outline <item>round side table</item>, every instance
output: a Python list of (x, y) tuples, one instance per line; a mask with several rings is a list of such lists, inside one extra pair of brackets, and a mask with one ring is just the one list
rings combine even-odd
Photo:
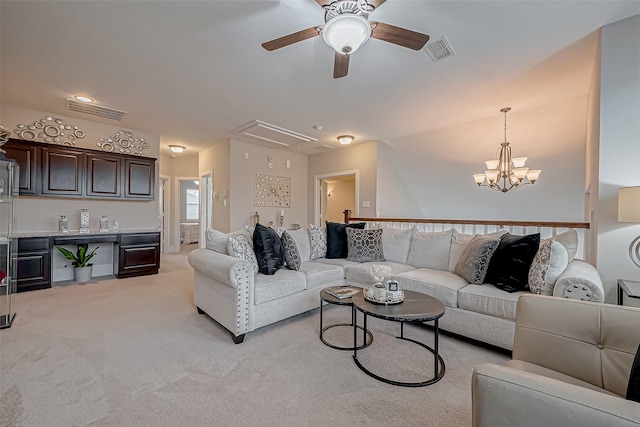
[[(351, 323), (338, 323), (325, 326), (323, 324), (323, 302), (330, 304), (353, 307), (352, 297), (340, 299), (335, 297), (326, 291), (326, 289), (322, 289), (320, 292), (320, 340), (326, 345), (334, 349), (352, 351), (354, 350), (354, 346), (341, 346), (332, 344), (325, 339), (323, 335), (326, 330), (336, 327), (354, 327), (363, 331), (362, 344), (355, 347), (356, 350), (365, 348), (371, 344), (373, 340), (371, 332), (366, 329), (366, 315), (364, 318), (364, 325), (362, 326), (357, 325), (357, 316), (355, 310), (351, 310), (352, 314)], [(363, 291), (360, 291), (357, 295), (361, 295)]]

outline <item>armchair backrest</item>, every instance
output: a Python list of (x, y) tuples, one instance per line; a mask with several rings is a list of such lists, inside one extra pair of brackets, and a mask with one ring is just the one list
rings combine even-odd
[(632, 363), (640, 341), (640, 309), (627, 307), (535, 295), (522, 295), (517, 304), (515, 337), (513, 351), (513, 358), (535, 364), (579, 379), (624, 397), (626, 393)]

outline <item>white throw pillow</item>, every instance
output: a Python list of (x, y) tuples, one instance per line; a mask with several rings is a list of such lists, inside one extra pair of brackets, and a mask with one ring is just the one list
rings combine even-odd
[(235, 258), (248, 261), (251, 263), (254, 273), (257, 274), (259, 269), (258, 266), (258, 262), (252, 245), (246, 236), (242, 234), (234, 235), (228, 237), (227, 247), (229, 255)]
[(413, 227), (408, 229), (400, 229), (381, 225), (379, 228), (383, 229), (382, 236), (382, 246), (385, 260), (399, 263), (406, 264), (410, 249)]
[(448, 271), (452, 238), (453, 234), (453, 229), (441, 232), (421, 232), (414, 230), (412, 237), (407, 263), (417, 268), (427, 268), (444, 271)]
[(560, 243), (553, 240), (544, 240), (535, 256), (529, 271), (528, 280), (529, 289), (532, 293), (551, 296), (556, 282), (558, 278), (566, 268), (568, 264), (568, 254), (566, 248)]
[(247, 239), (247, 240), (252, 246), (252, 234), (249, 234), (248, 227), (245, 226), (245, 228), (229, 233), (224, 233), (220, 231), (208, 228), (206, 232), (206, 248), (226, 255), (230, 255), (229, 254), (227, 246), (229, 237), (232, 236), (244, 235)]
[(325, 257), (327, 252), (327, 232), (325, 228), (321, 228), (311, 224), (309, 225), (310, 247), (310, 259), (315, 259)]

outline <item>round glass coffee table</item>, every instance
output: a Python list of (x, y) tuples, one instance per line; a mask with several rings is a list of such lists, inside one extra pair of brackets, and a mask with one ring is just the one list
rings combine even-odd
[[(340, 350), (354, 350), (354, 346), (341, 346), (329, 343), (323, 336), (326, 330), (336, 327), (347, 326), (362, 330), (363, 332), (361, 345), (357, 346), (357, 337), (355, 337), (354, 342), (356, 349), (362, 349), (370, 345), (373, 339), (371, 332), (366, 330), (366, 315), (365, 317), (363, 326), (358, 326), (356, 312), (352, 309), (352, 314), (351, 323), (339, 323), (323, 326), (323, 302), (330, 304), (338, 305), (353, 306), (352, 297), (340, 299), (327, 292), (325, 288), (320, 291), (320, 340), (326, 345), (332, 348)], [(362, 291), (360, 291), (357, 295), (362, 295)]]
[[(410, 387), (419, 387), (433, 384), (442, 379), (445, 373), (445, 362), (439, 354), (438, 341), (439, 328), (438, 321), (445, 313), (445, 306), (441, 301), (431, 296), (417, 292), (405, 290), (403, 302), (396, 304), (380, 304), (367, 301), (361, 291), (352, 297), (354, 316), (357, 309), (364, 314), (364, 329), (366, 333), (366, 320), (368, 316), (401, 323), (400, 334), (397, 338), (414, 343), (426, 349), (432, 353), (434, 358), (434, 374), (432, 378), (417, 382), (400, 382), (383, 377), (372, 372), (362, 365), (357, 356), (357, 348), (353, 348), (353, 359), (360, 369), (375, 379), (394, 385)], [(434, 342), (433, 347), (418, 341), (404, 337), (404, 323), (421, 323), (434, 321)], [(357, 329), (354, 327), (354, 343), (356, 338)]]

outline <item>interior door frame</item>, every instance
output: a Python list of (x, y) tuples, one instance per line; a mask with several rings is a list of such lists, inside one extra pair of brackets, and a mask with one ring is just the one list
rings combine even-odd
[(355, 169), (351, 170), (348, 170), (322, 174), (318, 175), (314, 175), (314, 193), (313, 197), (314, 203), (314, 214), (313, 221), (316, 226), (322, 226), (320, 199), (322, 195), (322, 180), (349, 175), (354, 175), (355, 179), (355, 206), (356, 212), (353, 213), (354, 217), (359, 215), (359, 206), (360, 204), (359, 199), (360, 173), (359, 169)]
[[(173, 226), (175, 227), (172, 234), (174, 237), (175, 247), (176, 245), (178, 253), (181, 247), (180, 238), (180, 181), (199, 181), (199, 176), (193, 177), (174, 177), (174, 185), (176, 194), (175, 198), (173, 213), (174, 211), (174, 218), (172, 222)], [(202, 224), (202, 219), (199, 217), (199, 223)]]
[(167, 175), (159, 174), (159, 189), (162, 199), (158, 205), (159, 207), (159, 213), (161, 232), (161, 253), (167, 253), (176, 252), (176, 250), (171, 243), (172, 231), (172, 227), (171, 220), (172, 216), (171, 197), (171, 183), (172, 185), (171, 177)]
[[(206, 248), (206, 231), (208, 228), (212, 228), (213, 222), (213, 190), (214, 186), (213, 177), (214, 177), (213, 170), (204, 172), (200, 172), (200, 195), (199, 199), (200, 205), (200, 231), (199, 244), (200, 248)], [(204, 185), (208, 178), (209, 183), (208, 185)], [(202, 197), (204, 193), (206, 197)], [(209, 206), (205, 206), (207, 202)]]

